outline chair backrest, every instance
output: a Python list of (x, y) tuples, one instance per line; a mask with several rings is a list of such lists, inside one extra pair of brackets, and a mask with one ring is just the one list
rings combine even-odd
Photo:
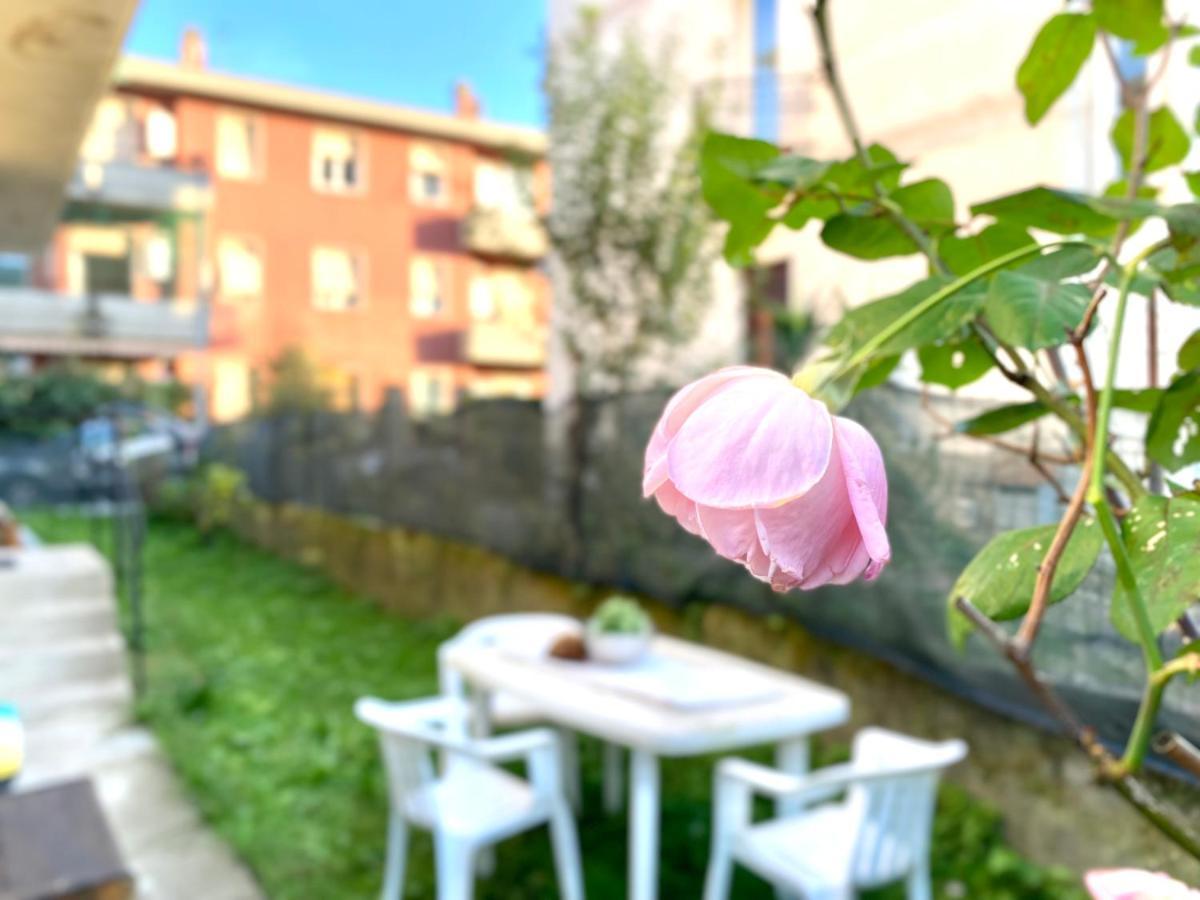
[(928, 742), (877, 728), (866, 728), (855, 736), (852, 754), (853, 767), (866, 775), (847, 792), (847, 803), (860, 821), (852, 861), (852, 878), (856, 887), (867, 888), (882, 885), (902, 877), (929, 852), (937, 784), (942, 771), (966, 757), (967, 747), (962, 741)]
[(403, 702), (391, 702), (365, 696), (356, 701), (354, 709), (357, 718), (378, 731), (386, 773), (390, 800), (393, 806), (399, 809), (405, 796), (437, 778), (431, 752), (434, 748), (452, 751), (462, 746), (468, 709), (458, 698), (441, 697)]
[(571, 616), (553, 613), (514, 613), (489, 616), (471, 622), (439, 648), (439, 680), (443, 695), (461, 697), (465, 695), (465, 687), (459, 674), (444, 664), (442, 658), (447, 650), (464, 646), (504, 646), (533, 657), (540, 657), (546, 654), (554, 640), (563, 634), (581, 631), (579, 621)]

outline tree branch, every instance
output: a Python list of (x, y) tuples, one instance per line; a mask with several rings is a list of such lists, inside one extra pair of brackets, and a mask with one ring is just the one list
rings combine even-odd
[(1036, 637), (1049, 602), (1054, 578), (1060, 561), (1079, 521), (1090, 486), (1091, 474), (1095, 461), (1095, 447), (1093, 438), (1097, 414), (1097, 398), (1089, 363), (1081, 340), (1073, 339), (1072, 344), (1084, 377), (1086, 404), (1086, 434), (1084, 467), (1046, 555), (1039, 567), (1034, 593), (1030, 605), (1014, 641), (1014, 651), (1027, 656)]
[(955, 600), (955, 606), (1013, 666), (1027, 687), (1074, 741), (1090, 758), (1100, 780), (1110, 784), (1149, 822), (1162, 833), (1195, 858), (1200, 859), (1200, 838), (1178, 812), (1160, 801), (1112, 755), (1096, 737), (1093, 730), (1083, 725), (1072, 711), (1035, 669), (1026, 655), (1016, 650), (1008, 634), (967, 600), (960, 597)]

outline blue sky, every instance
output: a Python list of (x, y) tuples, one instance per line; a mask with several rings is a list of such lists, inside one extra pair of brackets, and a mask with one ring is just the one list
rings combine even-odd
[(179, 38), (186, 25), (199, 26), (208, 41), (209, 68), (436, 110), (450, 110), (453, 83), (461, 77), (471, 83), (482, 100), (486, 118), (526, 125), (541, 125), (544, 119), (539, 86), (546, 0), (251, 0), (142, 0), (126, 41), (127, 52), (165, 59), (177, 59)]

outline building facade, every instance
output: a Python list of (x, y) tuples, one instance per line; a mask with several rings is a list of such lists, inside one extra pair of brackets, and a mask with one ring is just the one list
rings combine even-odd
[[(1104, 54), (1094, 53), (1076, 82), (1035, 129), (1026, 124), (1014, 74), (1038, 30), (1053, 11), (1041, 0), (918, 0), (893, 4), (864, 0), (841, 0), (830, 5), (832, 33), (844, 84), (866, 142), (882, 142), (911, 166), (910, 180), (937, 176), (952, 187), (960, 220), (969, 220), (969, 205), (1039, 183), (1097, 194), (1123, 174), (1108, 135), (1121, 101)], [(698, 6), (686, 0), (548, 0), (551, 40), (573, 26), (580, 8), (598, 6), (609, 35), (632, 31), (650, 43), (670, 47), (680, 74), (712, 101), (717, 129), (776, 142), (791, 151), (821, 159), (847, 158), (852, 149), (824, 79), (809, 3), (801, 0), (706, 0)], [(759, 251), (759, 297), (810, 318), (818, 328), (834, 323), (842, 311), (904, 287), (922, 276), (926, 264), (915, 256), (867, 262), (842, 256), (823, 245), (815, 221), (799, 232), (778, 228)], [(717, 331), (745, 334), (745, 358), (770, 364), (770, 317), (760, 304), (721, 302), (715, 308), (727, 318)], [(1150, 104), (1170, 103), (1181, 122), (1189, 121), (1200, 97), (1200, 84), (1182, 52), (1173, 54)], [(1180, 341), (1195, 328), (1196, 312), (1171, 304), (1172, 324), (1163, 323), (1159, 367), (1169, 371)], [(984, 379), (963, 392), (983, 398), (1007, 395), (1011, 388), (998, 377)], [(1145, 354), (1140, 347), (1122, 367), (1122, 383), (1143, 383)], [(1164, 198), (1190, 200), (1185, 184), (1164, 184)], [(714, 282), (714, 290), (737, 290), (747, 297), (747, 280)], [(1175, 19), (1187, 15), (1187, 3), (1168, 3)], [(1122, 64), (1137, 64), (1125, 48), (1117, 47)]]
[(262, 376), (283, 352), (296, 347), (309, 356), (338, 405), (372, 407), (389, 387), (401, 387), (415, 415), (449, 412), (463, 395), (538, 397), (545, 390), (544, 347), (550, 292), (538, 266), (546, 248), (536, 211), (548, 201), (543, 136), (536, 131), (485, 122), (469, 89), (458, 86), (455, 115), (442, 115), (244, 79), (207, 70), (200, 36), (186, 34), (179, 64), (124, 58), (116, 68), (111, 92), (101, 101), (80, 152), (83, 187), (116, 171), (140, 189), (158, 180), (200, 179), (212, 197), (205, 217), (165, 229), (162, 222), (64, 221), (33, 271), (41, 287), (75, 296), (117, 291), (149, 305), (167, 293), (188, 297), (207, 310), (208, 347), (181, 355), (172, 368), (185, 381), (205, 386), (207, 411), (218, 421), (242, 416), (262, 397)]

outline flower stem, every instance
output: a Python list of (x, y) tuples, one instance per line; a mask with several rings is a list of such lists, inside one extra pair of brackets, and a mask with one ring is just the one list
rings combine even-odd
[(974, 282), (1013, 263), (1052, 248), (1070, 246), (1092, 246), (1084, 241), (1066, 240), (1042, 244), (1031, 244), (998, 257), (945, 285), (911, 308), (873, 336), (832, 372), (821, 381), (822, 385), (829, 383), (851, 371), (868, 359), (891, 339), (922, 316), (948, 298)]
[(1138, 253), (1123, 267), (1116, 310), (1108, 350), (1108, 364), (1104, 386), (1100, 394), (1095, 438), (1096, 444), (1096, 462), (1093, 468), (1088, 497), (1088, 501), (1094, 505), (1103, 499), (1110, 417), (1113, 402), (1116, 372), (1120, 351), (1121, 339), (1130, 290), (1139, 264), (1163, 246), (1161, 242), (1150, 245)]
[(1152, 671), (1148, 680), (1142, 702), (1122, 760), (1123, 767), (1128, 771), (1136, 771), (1141, 768), (1149, 745), (1153, 729), (1166, 687), (1177, 674), (1195, 673), (1200, 666), (1200, 656), (1194, 653), (1179, 657)]
[(1118, 525), (1106, 498), (1102, 496), (1099, 500), (1092, 503), (1116, 566), (1118, 579), (1125, 592), (1126, 601), (1136, 625), (1139, 639), (1148, 672), (1153, 673), (1161, 667), (1162, 661), (1155, 634), (1139, 590), (1131, 562)]

